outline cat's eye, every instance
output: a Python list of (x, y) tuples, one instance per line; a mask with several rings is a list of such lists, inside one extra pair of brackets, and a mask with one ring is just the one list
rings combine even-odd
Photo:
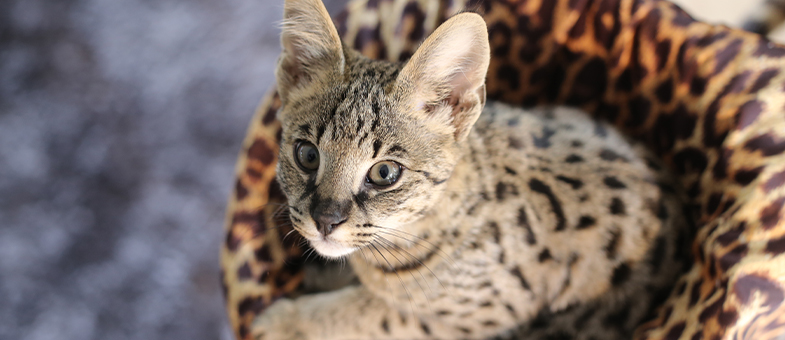
[(318, 149), (312, 143), (306, 142), (300, 142), (296, 144), (295, 153), (295, 158), (298, 165), (304, 170), (309, 172), (317, 170), (319, 166), (320, 158)]
[(398, 163), (391, 161), (383, 161), (374, 165), (370, 170), (367, 176), (369, 182), (381, 187), (392, 185), (398, 180), (401, 172), (401, 167)]

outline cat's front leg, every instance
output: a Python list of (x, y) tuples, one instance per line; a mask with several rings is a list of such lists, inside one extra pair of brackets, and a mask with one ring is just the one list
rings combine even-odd
[(351, 286), (337, 291), (308, 295), (292, 300), (288, 299), (280, 300), (274, 304), (254, 322), (254, 334), (256, 339), (276, 340), (295, 339), (427, 339), (445, 329), (435, 322), (428, 322), (421, 318), (414, 318), (393, 308), (362, 286)]

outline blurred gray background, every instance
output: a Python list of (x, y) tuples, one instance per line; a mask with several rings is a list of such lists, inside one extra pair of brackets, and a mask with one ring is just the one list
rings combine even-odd
[[(274, 64), (279, 51), (277, 23), (282, 13), (282, 0), (59, 0), (0, 0), (0, 340), (76, 339), (230, 339), (218, 281), (218, 256), (225, 202), (231, 188), (235, 160), (248, 123), (258, 101), (272, 82)], [(681, 0), (698, 17), (737, 24), (751, 3), (731, 0)], [(330, 0), (327, 6), (334, 15), (346, 0)]]

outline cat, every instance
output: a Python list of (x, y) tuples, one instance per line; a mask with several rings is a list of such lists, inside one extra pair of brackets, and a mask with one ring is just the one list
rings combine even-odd
[(561, 107), (526, 110), (486, 100), (484, 81), (490, 58), (487, 28), (480, 15), (468, 12), (455, 15), (437, 28), (405, 63), (370, 60), (344, 45), (320, 0), (286, 0), (281, 38), (282, 51), (275, 74), (282, 106), (278, 114), (283, 129), (276, 177), (288, 201), (291, 224), (321, 258), (348, 261), (360, 284), (278, 301), (253, 323), (257, 339), (440, 339), (503, 337), (541, 339), (557, 337), (611, 339), (626, 339), (670, 290), (682, 268), (680, 235), (688, 228), (669, 178), (641, 145), (628, 141), (612, 127), (574, 109)]

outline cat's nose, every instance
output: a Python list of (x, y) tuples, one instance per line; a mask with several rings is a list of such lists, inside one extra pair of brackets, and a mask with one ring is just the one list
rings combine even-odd
[(317, 228), (322, 235), (327, 236), (336, 228), (347, 220), (349, 211), (351, 207), (351, 202), (343, 202), (327, 201), (325, 202), (318, 202), (311, 211), (312, 217), (317, 224)]

